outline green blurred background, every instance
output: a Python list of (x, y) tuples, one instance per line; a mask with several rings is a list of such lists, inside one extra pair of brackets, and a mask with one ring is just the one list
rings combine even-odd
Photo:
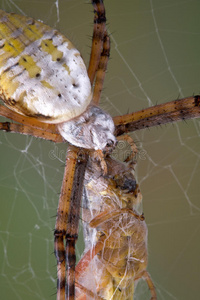
[[(200, 93), (200, 30), (199, 19), (200, 1), (166, 0), (137, 1), (133, 0), (105, 0), (108, 22), (108, 28), (111, 35), (111, 55), (101, 103), (102, 107), (113, 115), (118, 115), (137, 110), (159, 103)], [(157, 289), (158, 299), (172, 300), (176, 299), (187, 300), (199, 299), (200, 261), (200, 230), (199, 173), (200, 145), (199, 138), (200, 124), (198, 119), (171, 125), (163, 126), (138, 132), (132, 135), (139, 149), (136, 172), (143, 195), (143, 209), (149, 229), (149, 264), (148, 268)], [(56, 212), (65, 159), (66, 144), (56, 145), (35, 138), (0, 132), (0, 278), (0, 299), (56, 299), (56, 263), (53, 252), (53, 233)], [(81, 52), (87, 64), (90, 51), (93, 19), (93, 10), (88, 1), (72, 0), (43, 1), (0, 0), (0, 8), (34, 17), (56, 28), (69, 37)], [(146, 283), (142, 281), (138, 285), (134, 299), (151, 299)], [(77, 244), (77, 254), (79, 259), (84, 247), (82, 237)], [(123, 159), (124, 148), (119, 154)]]

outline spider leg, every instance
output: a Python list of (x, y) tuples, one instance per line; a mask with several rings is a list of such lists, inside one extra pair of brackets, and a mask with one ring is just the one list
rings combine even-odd
[(33, 127), (21, 124), (6, 122), (0, 122), (0, 130), (7, 131), (5, 132), (19, 133), (21, 134), (34, 136), (40, 138), (47, 140), (52, 141), (56, 143), (60, 143), (63, 142), (63, 139), (61, 135), (59, 134), (53, 133), (46, 131), (43, 129), (33, 128)]
[[(69, 206), (71, 194), (73, 182), (73, 178), (75, 171), (76, 159), (77, 153), (74, 154), (74, 159), (72, 159), (72, 154), (68, 148), (68, 152), (66, 160), (67, 163), (65, 168), (62, 185), (57, 212), (56, 224), (54, 234), (54, 250), (57, 261), (57, 300), (65, 300), (65, 280), (66, 276), (65, 265), (65, 252), (64, 241), (66, 233)], [(70, 155), (70, 160), (69, 158)]]
[[(19, 114), (19, 113), (13, 111), (7, 107), (3, 105), (0, 105), (0, 116), (1, 116), (5, 117), (14, 121), (31, 127), (50, 132), (55, 134), (59, 134), (57, 127), (55, 124), (50, 124), (38, 121), (36, 118), (34, 118)], [(18, 130), (17, 132), (19, 132)]]
[(99, 103), (102, 90), (104, 81), (105, 75), (110, 54), (110, 39), (107, 33), (107, 31), (105, 28), (104, 37), (103, 48), (101, 54), (99, 63), (96, 75), (96, 77), (94, 89), (93, 101), (96, 105), (97, 104)]
[(116, 127), (115, 130), (115, 135), (118, 136), (128, 132), (132, 132), (137, 130), (151, 127), (163, 124), (170, 123), (177, 121), (189, 119), (196, 118), (200, 117), (200, 96), (196, 96), (190, 97), (177, 100), (147, 108), (140, 111), (131, 113), (126, 115), (114, 117), (113, 119)]
[(94, 24), (92, 41), (92, 45), (90, 59), (88, 70), (88, 75), (90, 79), (91, 83), (92, 86), (94, 81), (94, 80), (99, 63), (101, 54), (102, 52), (104, 38), (104, 34), (106, 26), (106, 21), (105, 10), (103, 2), (103, 0), (92, 0), (92, 2), (94, 9)]
[(67, 299), (74, 299), (75, 293), (75, 266), (76, 262), (75, 245), (78, 238), (79, 225), (80, 211), (81, 203), (83, 188), (84, 175), (88, 157), (85, 152), (80, 158), (80, 152), (77, 160), (73, 186), (70, 204), (69, 214), (66, 235), (66, 265), (67, 269), (66, 280), (66, 293)]
[[(79, 208), (82, 195), (82, 191), (84, 175), (84, 170), (86, 166), (86, 157), (80, 156), (82, 153), (81, 149), (71, 146), (69, 146), (67, 154), (66, 163), (61, 191), (59, 200), (54, 236), (54, 250), (57, 261), (57, 300), (74, 299), (75, 295), (74, 287), (75, 277), (75, 245), (78, 235)], [(64, 241), (66, 242), (66, 248), (65, 250)], [(67, 272), (65, 271), (67, 266)]]

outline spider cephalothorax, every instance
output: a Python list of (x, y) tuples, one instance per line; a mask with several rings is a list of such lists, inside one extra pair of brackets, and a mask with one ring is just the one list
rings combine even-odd
[(116, 139), (114, 136), (114, 124), (112, 119), (109, 114), (108, 114), (98, 107), (93, 105), (90, 105), (83, 114), (77, 117), (72, 120), (58, 125), (58, 129), (63, 137), (72, 144), (77, 145), (75, 146), (98, 150), (99, 149), (103, 150), (107, 150), (115, 145)]

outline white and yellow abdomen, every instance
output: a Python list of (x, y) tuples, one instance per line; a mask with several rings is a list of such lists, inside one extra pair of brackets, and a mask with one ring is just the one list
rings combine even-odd
[(27, 17), (14, 14), (10, 14), (0, 10), (0, 95), (7, 106), (19, 113), (37, 118), (43, 122), (54, 123), (59, 123), (67, 121), (83, 113), (91, 101), (92, 95), (90, 82), (85, 65), (78, 51), (66, 37), (50, 27), (40, 22)]

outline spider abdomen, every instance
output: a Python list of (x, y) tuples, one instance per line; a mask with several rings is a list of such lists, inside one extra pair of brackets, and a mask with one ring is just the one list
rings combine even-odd
[(19, 113), (37, 118), (41, 121), (51, 123), (58, 123), (69, 120), (79, 115), (84, 112), (92, 99), (91, 86), (85, 65), (78, 51), (69, 40), (57, 31), (46, 25), (40, 22), (27, 17), (14, 14), (10, 14), (0, 10), (0, 94), (7, 106)]

